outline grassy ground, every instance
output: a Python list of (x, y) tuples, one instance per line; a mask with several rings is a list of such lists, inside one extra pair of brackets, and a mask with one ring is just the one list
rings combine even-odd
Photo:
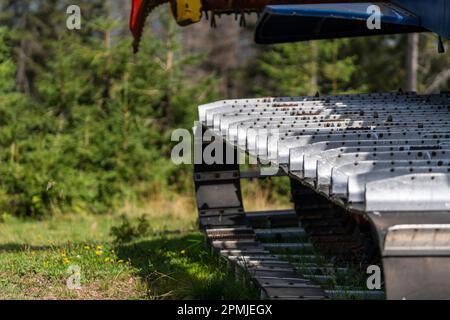
[[(201, 299), (233, 299), (258, 298), (258, 292), (252, 288), (236, 282), (224, 262), (211, 254), (204, 244), (202, 234), (196, 230), (196, 215), (192, 199), (180, 197), (171, 201), (160, 199), (153, 199), (144, 209), (127, 205), (123, 211), (133, 222), (135, 218), (144, 215), (149, 223), (149, 231), (144, 235), (140, 235), (125, 243), (116, 243), (110, 229), (122, 223), (121, 214), (115, 214), (98, 216), (83, 214), (71, 214), (56, 216), (40, 221), (18, 219), (7, 215), (1, 216), (0, 229), (0, 299)], [(247, 209), (253, 210), (265, 205), (261, 195), (256, 198), (254, 193)], [(66, 286), (79, 274), (81, 287), (77, 289), (70, 289)], [(75, 272), (76, 266), (80, 267), (80, 273)]]

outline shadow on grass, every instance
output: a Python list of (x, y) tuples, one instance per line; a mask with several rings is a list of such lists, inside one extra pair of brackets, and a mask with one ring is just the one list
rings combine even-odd
[(259, 292), (251, 285), (236, 281), (232, 272), (225, 261), (212, 254), (209, 249), (205, 246), (202, 234), (198, 232), (194, 232), (187, 235), (169, 236), (161, 236), (137, 241), (127, 244), (118, 245), (116, 249), (119, 257), (124, 260), (129, 260), (133, 266), (139, 270), (139, 275), (146, 280), (149, 291), (149, 297), (155, 299), (195, 299), (210, 300), (233, 299), (259, 299)]
[(51, 249), (55, 247), (53, 246), (45, 246), (47, 245), (35, 246), (26, 244), (12, 243), (6, 243), (4, 244), (0, 244), (0, 254), (3, 253), (9, 253), (20, 252), (25, 250), (42, 251), (50, 250)]

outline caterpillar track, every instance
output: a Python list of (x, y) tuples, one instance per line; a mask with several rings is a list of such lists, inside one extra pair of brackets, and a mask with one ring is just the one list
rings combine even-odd
[[(195, 129), (197, 142), (202, 155), (211, 152), (215, 162), (203, 160), (194, 165), (194, 178), (199, 216), (199, 224), (213, 250), (225, 258), (242, 274), (247, 275), (261, 290), (263, 299), (325, 299), (338, 297), (404, 299), (444, 299), (450, 297), (450, 94), (421, 95), (400, 92), (389, 93), (328, 96), (250, 99), (220, 101), (199, 107), (199, 124)], [(294, 210), (256, 213), (245, 212), (242, 200), (240, 180), (250, 178), (276, 178), (283, 175), (289, 176)], [(367, 290), (365, 269), (370, 265), (382, 265), (384, 284), (383, 290)], [(240, 172), (240, 164), (244, 154), (257, 160), (262, 169), (256, 172)], [(205, 139), (206, 132), (215, 138)]]

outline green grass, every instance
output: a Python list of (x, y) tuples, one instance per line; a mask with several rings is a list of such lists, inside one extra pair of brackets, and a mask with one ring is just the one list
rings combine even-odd
[[(120, 215), (109, 215), (99, 216), (80, 214), (71, 214), (52, 217), (41, 221), (25, 220), (5, 215), (0, 223), (0, 299), (229, 299), (258, 298), (258, 292), (250, 286), (235, 281), (232, 274), (223, 260), (211, 254), (209, 249), (204, 245), (202, 234), (195, 230), (195, 215), (191, 214), (182, 215), (177, 214), (175, 220), (168, 215), (147, 215), (151, 230), (148, 235), (135, 239), (131, 242), (118, 244), (114, 242), (110, 232), (111, 228), (121, 223)], [(70, 290), (65, 283), (70, 275), (67, 270), (72, 264), (81, 267), (81, 289)]]
[(136, 241), (130, 244), (120, 246), (118, 252), (119, 257), (131, 259), (132, 263), (139, 271), (140, 278), (146, 279), (147, 286), (152, 294), (151, 298), (216, 299), (255, 299), (259, 297), (258, 291), (248, 285), (243, 285), (235, 280), (233, 274), (228, 268), (226, 261), (211, 254), (204, 244), (203, 235), (197, 231), (186, 235), (176, 236), (162, 236)]

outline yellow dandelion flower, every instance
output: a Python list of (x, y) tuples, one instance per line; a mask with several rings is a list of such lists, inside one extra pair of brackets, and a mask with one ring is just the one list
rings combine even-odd
[(102, 255), (102, 251), (101, 250), (97, 250), (96, 249), (95, 254), (98, 256)]
[(102, 250), (102, 246), (97, 246), (97, 250)]
[(70, 263), (70, 260), (68, 258), (64, 258), (64, 263), (66, 264)]
[(109, 257), (107, 257), (103, 260), (106, 262), (110, 262), (111, 260), (111, 258)]

